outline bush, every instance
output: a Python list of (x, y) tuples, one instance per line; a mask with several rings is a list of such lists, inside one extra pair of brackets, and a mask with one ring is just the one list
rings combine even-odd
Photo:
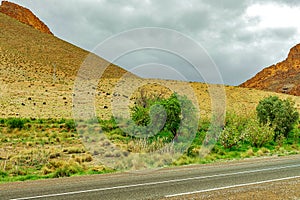
[(113, 117), (111, 117), (110, 120), (100, 120), (100, 124), (103, 131), (106, 132), (110, 132), (114, 130), (119, 128), (117, 124), (116, 119)]
[(76, 129), (76, 125), (74, 120), (70, 119), (68, 120), (66, 120), (65, 123), (66, 128), (70, 131), (75, 131)]
[(269, 123), (271, 127), (274, 127), (275, 134), (275, 138), (281, 134), (283, 134), (287, 139), (289, 133), (297, 122), (299, 118), (299, 114), (294, 106), (294, 102), (288, 99), (286, 100), (282, 100), (280, 99), (276, 96), (271, 96), (262, 100), (261, 100), (256, 108), (258, 118), (260, 122), (260, 123), (267, 124)]
[(12, 129), (14, 128), (18, 128), (20, 129), (24, 128), (25, 120), (24, 120), (20, 118), (11, 118), (6, 121), (8, 122), (6, 122), (8, 127)]
[(247, 121), (246, 119), (236, 115), (236, 114), (231, 113), (227, 113), (226, 120), (225, 128), (224, 129), (220, 135), (219, 140), (221, 144), (224, 148), (231, 148), (238, 145), (243, 139), (242, 136), (242, 132), (244, 131)]
[(146, 126), (150, 123), (149, 110), (151, 110), (147, 107), (139, 106), (135, 106), (130, 110), (132, 111), (132, 115), (131, 117), (134, 122), (139, 126)]
[(225, 148), (231, 148), (238, 145), (241, 140), (241, 134), (237, 129), (236, 127), (232, 126), (226, 126), (220, 135), (220, 138), (219, 138), (221, 145)]
[(259, 148), (266, 144), (267, 143), (271, 142), (273, 140), (275, 132), (274, 133), (274, 128), (273, 128), (268, 124), (262, 124), (256, 119), (250, 119), (243, 134), (244, 139), (249, 142), (253, 146)]
[(181, 136), (186, 136), (187, 132), (191, 132), (192, 128), (196, 129), (197, 125), (197, 119), (195, 109), (191, 101), (185, 97), (182, 97), (174, 93), (169, 98), (165, 99), (159, 98), (155, 98), (143, 99), (143, 101), (137, 100), (136, 105), (131, 108), (131, 117), (132, 119), (138, 127), (131, 128), (133, 132), (144, 132), (152, 136), (160, 132), (171, 132), (173, 139), (181, 139)]
[(51, 160), (47, 165), (42, 168), (42, 172), (44, 175), (51, 174), (51, 176), (52, 178), (67, 177), (71, 176), (75, 174), (82, 173), (84, 169), (79, 163), (72, 161), (66, 162), (68, 161), (58, 160)]
[(181, 111), (181, 107), (179, 99), (178, 99), (176, 94), (172, 94), (170, 98), (162, 100), (163, 101), (159, 102), (164, 108), (166, 112), (167, 116), (166, 122), (165, 123), (164, 130), (170, 131), (173, 135), (175, 137), (177, 137), (177, 132), (180, 126), (181, 118), (180, 119)]
[[(7, 177), (8, 175), (8, 173), (4, 171), (0, 170), (0, 177), (3, 178)], [(0, 182), (1, 182), (1, 181), (0, 180)]]

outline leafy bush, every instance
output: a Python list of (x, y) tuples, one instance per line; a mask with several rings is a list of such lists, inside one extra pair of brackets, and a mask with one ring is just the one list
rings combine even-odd
[(76, 125), (74, 120), (70, 119), (68, 120), (66, 120), (65, 123), (66, 128), (70, 131), (75, 131), (76, 129)]
[(289, 133), (297, 122), (299, 118), (299, 114), (294, 106), (294, 102), (288, 99), (286, 100), (282, 100), (280, 99), (276, 96), (271, 96), (262, 100), (261, 100), (256, 108), (257, 114), (258, 117), (260, 122), (264, 124), (268, 124), (269, 123), (271, 127), (274, 127), (275, 133), (275, 137), (280, 136), (278, 135), (283, 134), (287, 139)]
[(219, 139), (220, 142), (224, 148), (231, 148), (238, 145), (243, 139), (242, 136), (242, 132), (244, 131), (247, 121), (246, 119), (236, 115), (236, 114), (231, 113), (227, 113), (225, 127), (220, 136)]
[(272, 141), (275, 135), (274, 128), (272, 127), (268, 124), (262, 124), (256, 119), (250, 119), (248, 122), (248, 123), (244, 132), (244, 139), (249, 142), (250, 142), (252, 146), (259, 148), (266, 144), (267, 143)]
[(181, 106), (176, 94), (172, 94), (170, 98), (162, 100), (163, 101), (159, 102), (164, 108), (166, 112), (167, 116), (166, 122), (165, 123), (164, 130), (168, 130), (168, 131), (172, 132), (173, 136), (176, 137), (177, 137), (177, 132), (179, 128), (181, 120), (181, 116), (180, 118), (181, 112)]
[(7, 177), (8, 175), (8, 173), (4, 171), (0, 170), (0, 177), (3, 178)]
[(14, 128), (18, 128), (20, 129), (24, 128), (25, 120), (20, 118), (12, 118), (8, 119), (6, 123), (7, 123), (7, 126), (12, 129)]
[(117, 122), (116, 121), (114, 117), (111, 117), (110, 120), (100, 120), (101, 127), (104, 132), (110, 132), (118, 128)]
[(159, 137), (159, 132), (164, 132), (162, 133), (171, 132), (173, 139), (177, 139), (184, 135), (186, 136), (189, 131), (193, 128), (197, 128), (197, 121), (195, 109), (191, 101), (185, 97), (181, 97), (175, 93), (168, 98), (164, 99), (155, 97), (155, 98), (150, 97), (149, 99), (137, 100), (135, 106), (131, 108), (131, 119), (140, 127), (135, 127), (133, 131), (134, 133), (137, 129), (139, 133), (140, 132), (145, 132), (152, 136), (156, 133)]
[(138, 106), (134, 106), (131, 110), (132, 112), (132, 116), (131, 116), (133, 121), (139, 126), (146, 126), (150, 123), (149, 110), (150, 110), (149, 107)]
[(236, 127), (232, 126), (226, 126), (221, 134), (219, 139), (220, 141), (220, 142), (224, 148), (231, 148), (238, 145), (238, 144), (241, 140), (241, 134), (237, 129)]

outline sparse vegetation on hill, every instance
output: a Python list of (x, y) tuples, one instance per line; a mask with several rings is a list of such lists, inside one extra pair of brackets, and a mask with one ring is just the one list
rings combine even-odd
[[(4, 118), (11, 117), (60, 118), (72, 118), (72, 100), (74, 93), (74, 80), (80, 67), (89, 53), (88, 52), (48, 34), (44, 34), (1, 13), (0, 14), (0, 102), (1, 105), (0, 116)], [(124, 81), (119, 78), (127, 71), (111, 64), (96, 88), (95, 92), (97, 116), (103, 119), (109, 119), (111, 115), (111, 98), (122, 98), (122, 95), (129, 95), (127, 94), (115, 94), (114, 89), (117, 83)], [(273, 93), (230, 86), (226, 87), (227, 110), (232, 110), (238, 112), (247, 112), (255, 108), (259, 100), (265, 97), (272, 95)], [(196, 95), (202, 115), (207, 115), (210, 113), (211, 101), (209, 94), (207, 85), (200, 83), (190, 83)], [(173, 81), (165, 81), (159, 80), (157, 85), (152, 88), (158, 91), (165, 89), (164, 85), (173, 85), (179, 89), (183, 82)], [(132, 80), (125, 83), (129, 86), (138, 84), (143, 86), (148, 80), (132, 77)], [(95, 57), (95, 62), (105, 65), (105, 61), (99, 57)], [(296, 102), (296, 107), (300, 110), (300, 98), (292, 97)], [(278, 95), (282, 98), (288, 98), (284, 95)]]

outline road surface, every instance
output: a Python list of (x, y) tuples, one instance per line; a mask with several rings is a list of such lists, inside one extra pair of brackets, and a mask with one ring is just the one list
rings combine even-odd
[(233, 189), (239, 187), (245, 187), (255, 185), (264, 185), (276, 182), (291, 181), (300, 178), (300, 155), (282, 157), (262, 158), (239, 161), (223, 162), (205, 165), (196, 165), (161, 169), (157, 170), (99, 175), (43, 180), (0, 184), (0, 200), (11, 199), (19, 200), (28, 199), (62, 199), (66, 200), (85, 199), (122, 199), (181, 199), (191, 195)]

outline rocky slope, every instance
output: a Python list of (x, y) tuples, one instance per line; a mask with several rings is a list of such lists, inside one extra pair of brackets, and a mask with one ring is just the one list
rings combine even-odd
[(244, 83), (239, 86), (249, 88), (253, 88), (270, 91), (289, 94), (293, 95), (300, 96), (300, 43), (291, 49), (287, 58), (287, 59), (277, 64), (264, 69), (255, 76)]
[(22, 23), (26, 24), (44, 33), (50, 34), (53, 35), (53, 34), (47, 26), (28, 9), (13, 3), (6, 1), (2, 1), (0, 8), (0, 12), (9, 16), (16, 19)]

